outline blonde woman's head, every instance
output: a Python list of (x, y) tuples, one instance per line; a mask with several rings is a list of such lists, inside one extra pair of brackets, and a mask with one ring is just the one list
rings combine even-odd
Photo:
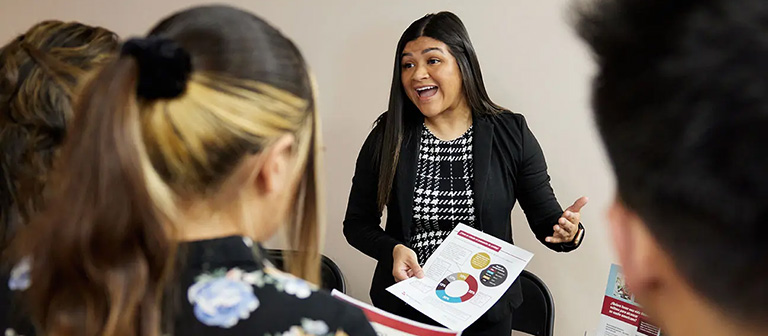
[[(80, 330), (98, 330), (100, 334), (129, 335), (131, 330), (146, 330), (140, 334), (155, 335), (160, 312), (157, 299), (167, 281), (178, 240), (213, 238), (236, 233), (260, 240), (268, 239), (279, 227), (286, 227), (290, 245), (300, 252), (287, 264), (293, 273), (313, 281), (318, 281), (320, 226), (318, 123), (312, 82), (305, 61), (295, 45), (277, 29), (252, 14), (227, 6), (209, 6), (184, 10), (160, 22), (145, 38), (126, 41), (120, 58), (100, 72), (84, 90), (77, 107), (75, 128), (66, 143), (53, 204), (36, 224), (35, 233), (28, 235), (27, 254), (46, 256), (33, 272), (31, 300), (37, 319), (47, 332), (69, 327), (55, 322), (78, 320), (77, 316), (90, 316)], [(45, 279), (54, 279), (80, 289), (87, 299), (72, 300), (71, 291)], [(128, 291), (117, 283), (132, 283)], [(110, 309), (98, 309), (100, 303)]]

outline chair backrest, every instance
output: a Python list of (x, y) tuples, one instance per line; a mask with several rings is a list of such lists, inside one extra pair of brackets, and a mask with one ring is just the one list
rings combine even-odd
[[(335, 289), (343, 293), (346, 293), (346, 282), (343, 274), (337, 264), (327, 257), (323, 255), (321, 257), (321, 287), (328, 291)], [(268, 258), (277, 267), (284, 270), (284, 250), (267, 249)]]
[(522, 289), (523, 301), (520, 307), (514, 310), (513, 315), (513, 330), (524, 332), (536, 336), (553, 336), (555, 310), (553, 298), (548, 288), (540, 278), (524, 269), (519, 278)]

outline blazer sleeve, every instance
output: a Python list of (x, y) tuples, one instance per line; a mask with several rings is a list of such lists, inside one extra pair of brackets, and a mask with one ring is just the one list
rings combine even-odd
[(562, 215), (563, 210), (557, 200), (550, 184), (550, 177), (547, 171), (547, 166), (544, 154), (538, 142), (528, 126), (523, 116), (520, 114), (520, 129), (522, 136), (522, 147), (516, 194), (522, 208), (527, 218), (530, 227), (538, 240), (550, 249), (560, 252), (567, 252), (579, 247), (568, 243), (562, 244), (546, 243), (545, 238), (554, 235), (553, 227)]
[(343, 226), (343, 232), (349, 244), (369, 256), (380, 261), (391, 259), (393, 250), (396, 245), (401, 243), (386, 233), (380, 225), (382, 212), (378, 210), (377, 202), (378, 184), (378, 161), (375, 155), (375, 149), (380, 138), (376, 134), (383, 130), (377, 126), (369, 135), (362, 147), (358, 156), (353, 179)]

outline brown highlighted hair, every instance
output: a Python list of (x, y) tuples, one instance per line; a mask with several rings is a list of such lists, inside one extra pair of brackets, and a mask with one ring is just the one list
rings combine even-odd
[(0, 154), (0, 245), (5, 246), (17, 228), (29, 220), (30, 216), (39, 210), (42, 205), (43, 192), (53, 160), (66, 133), (67, 126), (72, 117), (71, 99), (80, 81), (88, 72), (108, 61), (119, 44), (115, 34), (103, 28), (87, 26), (76, 22), (44, 21), (33, 26), (24, 34), (17, 37), (0, 49)]
[(175, 229), (184, 225), (176, 220), (177, 206), (187, 200), (211, 197), (243, 159), (266, 148), (283, 135), (295, 135), (296, 174), (300, 181), (294, 200), (288, 236), (294, 248), (303, 251), (289, 265), (293, 274), (317, 282), (319, 270), (320, 201), (318, 187), (318, 125), (312, 85), (307, 66), (295, 45), (275, 28), (254, 15), (227, 6), (209, 6), (185, 10), (164, 20), (150, 32), (150, 36), (173, 41), (190, 55), (192, 70), (180, 97), (146, 99), (147, 95), (137, 93), (140, 68), (135, 57), (123, 56), (105, 67), (84, 90), (76, 107), (76, 123), (65, 144), (57, 175), (57, 187), (46, 210), (19, 241), (19, 254), (32, 256), (31, 286), (27, 291), (26, 302), (38, 327), (47, 335), (160, 335), (173, 315), (163, 309), (164, 292), (173, 285), (170, 280), (177, 248), (174, 237)]

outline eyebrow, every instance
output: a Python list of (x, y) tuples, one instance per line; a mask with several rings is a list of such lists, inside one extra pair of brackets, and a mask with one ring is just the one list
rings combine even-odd
[[(440, 53), (444, 53), (442, 49), (437, 47), (432, 47), (430, 48), (429, 48), (422, 50), (421, 54), (425, 54), (432, 51), (439, 51)], [(404, 53), (400, 56), (403, 57), (408, 56), (412, 56), (412, 53)]]

